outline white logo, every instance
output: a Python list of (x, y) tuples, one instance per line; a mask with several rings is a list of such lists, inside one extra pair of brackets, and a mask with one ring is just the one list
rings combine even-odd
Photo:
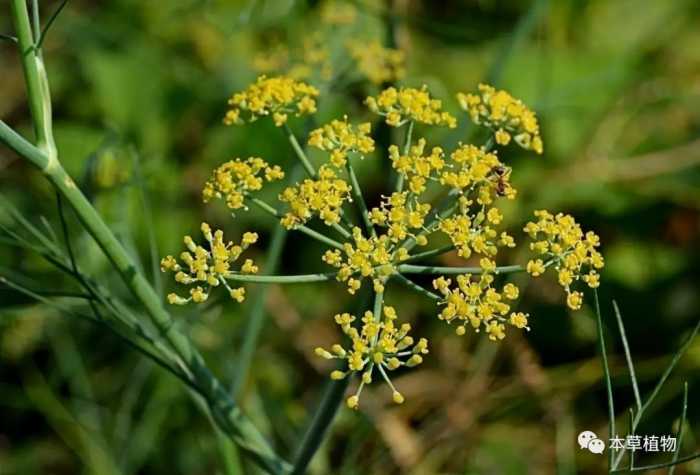
[(597, 436), (594, 432), (590, 431), (582, 431), (578, 436), (578, 442), (581, 449), (586, 449), (595, 454), (602, 454), (605, 449), (605, 443), (600, 439)]

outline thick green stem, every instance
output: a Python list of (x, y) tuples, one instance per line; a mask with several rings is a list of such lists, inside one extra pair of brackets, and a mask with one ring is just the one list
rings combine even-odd
[(36, 135), (37, 146), (33, 146), (3, 123), (0, 123), (0, 140), (42, 170), (46, 177), (73, 208), (85, 228), (97, 243), (116, 269), (133, 295), (143, 306), (152, 322), (178, 357), (177, 363), (191, 378), (193, 383), (208, 402), (219, 425), (245, 452), (271, 473), (285, 473), (289, 466), (278, 457), (258, 430), (241, 412), (227, 392), (207, 368), (203, 359), (185, 336), (176, 329), (169, 315), (162, 305), (158, 296), (146, 280), (138, 271), (127, 252), (58, 161), (51, 128), (51, 107), (47, 77), (41, 57), (34, 45), (25, 0), (12, 0), (12, 15), (17, 34), (27, 88), (28, 98)]
[(254, 425), (246, 418), (235, 404), (228, 393), (207, 368), (203, 359), (185, 336), (177, 330), (171, 318), (162, 306), (158, 296), (146, 280), (139, 272), (126, 251), (114, 236), (96, 211), (61, 166), (57, 164), (46, 176), (72, 206), (86, 229), (92, 236), (112, 263), (133, 295), (141, 302), (154, 325), (180, 358), (180, 363), (189, 374), (202, 394), (212, 406), (212, 411), (223, 430), (236, 441), (239, 446), (272, 473), (283, 473), (286, 467), (284, 462), (280, 460)]
[(40, 50), (35, 46), (34, 37), (25, 0), (12, 0), (11, 3), (13, 24), (17, 34), (18, 45), (21, 57), (21, 62), (24, 73), (30, 112), (32, 117), (37, 147), (48, 156), (47, 166), (53, 164), (56, 158), (56, 149), (53, 137), (51, 105), (49, 87), (42, 56)]

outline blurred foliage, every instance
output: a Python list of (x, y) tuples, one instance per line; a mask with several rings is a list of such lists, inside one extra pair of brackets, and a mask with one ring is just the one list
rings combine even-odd
[[(566, 211), (600, 235), (607, 261), (600, 290), (621, 428), (627, 424), (623, 409), (634, 402), (610, 301), (615, 297), (622, 310), (642, 392), (649, 391), (684, 336), (700, 317), (700, 47), (700, 4), (692, 0), (571, 0), (555, 1), (429, 0), (354, 1), (357, 17), (351, 26), (323, 26), (316, 0), (174, 0), (166, 2), (70, 0), (44, 42), (54, 101), (55, 132), (62, 161), (149, 274), (149, 229), (163, 255), (179, 249), (179, 240), (205, 219), (235, 235), (252, 228), (261, 233), (260, 257), (275, 221), (255, 210), (231, 218), (222, 207), (202, 205), (199, 192), (211, 168), (232, 157), (254, 155), (287, 167), (295, 160), (285, 139), (267, 120), (239, 129), (221, 125), (227, 97), (257, 77), (253, 64), (274, 59), (282, 47), (302, 57), (311, 40), (329, 48), (334, 72), (342, 74), (349, 58), (342, 47), (347, 39), (374, 40), (403, 49), (407, 59), (406, 85), (426, 85), (456, 115), (455, 95), (486, 79), (520, 97), (538, 112), (545, 144), (544, 157), (525, 156), (516, 146), (505, 151), (521, 198), (505, 212), (515, 234), (536, 208)], [(423, 334), (432, 335), (433, 351), (422, 368), (397, 378), (407, 402), (392, 408), (388, 391), (381, 387), (365, 389), (362, 412), (341, 410), (329, 438), (312, 464), (312, 473), (454, 473), (477, 474), (602, 473), (603, 458), (577, 449), (576, 434), (584, 429), (607, 433), (607, 410), (590, 295), (582, 311), (568, 312), (556, 282), (538, 278), (527, 287), (519, 307), (532, 315), (532, 331), (495, 344), (475, 334), (457, 338), (435, 318), (433, 306), (421, 297), (392, 290), (387, 299)], [(78, 321), (0, 287), (0, 473), (225, 473), (215, 433), (179, 383), (99, 327)], [(327, 377), (327, 367), (313, 357), (313, 348), (336, 340), (332, 316), (351, 299), (341, 286), (321, 284), (273, 288), (266, 303), (269, 317), (241, 403), (286, 457), (292, 454)], [(200, 311), (181, 309), (176, 315), (223, 380), (231, 379), (248, 307), (215, 300)], [(59, 228), (54, 193), (42, 179), (5, 149), (0, 149), (0, 189), (33, 222)], [(688, 381), (691, 402), (700, 395), (700, 341), (694, 342), (641, 426), (639, 434), (671, 434), (680, 411), (683, 381)], [(0, 118), (31, 135), (20, 65), (12, 43), (0, 41)], [(0, 273), (23, 279), (29, 288), (71, 291), (71, 283), (35, 255), (0, 245)], [(346, 74), (329, 86), (318, 115), (319, 122), (346, 113), (370, 118), (360, 102), (378, 87)], [(108, 287), (123, 289), (95, 246), (71, 215), (69, 221), (81, 267)], [(313, 272), (322, 268), (316, 244), (293, 233), (287, 241), (281, 273)], [(388, 187), (387, 160), (366, 159), (358, 169), (374, 204)], [(462, 113), (458, 131), (433, 131), (431, 141), (480, 140)], [(683, 454), (697, 450), (699, 407), (690, 404)], [(0, 14), (0, 33), (11, 33), (7, 5)], [(677, 469), (676, 474), (700, 473), (699, 461)], [(141, 189), (150, 196), (151, 214), (143, 213)], [(46, 17), (60, 2), (39, 2)], [(518, 252), (510, 260), (525, 263), (526, 254)], [(0, 224), (9, 223), (5, 210), (0, 209)], [(448, 253), (445, 264), (459, 261)]]

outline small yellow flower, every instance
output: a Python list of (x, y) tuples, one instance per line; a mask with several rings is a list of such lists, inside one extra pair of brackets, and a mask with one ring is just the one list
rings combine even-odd
[[(590, 231), (584, 234), (580, 226), (571, 216), (559, 212), (556, 216), (545, 210), (539, 210), (534, 212), (537, 222), (528, 222), (524, 229), (534, 241), (530, 244), (530, 248), (548, 261), (557, 273), (559, 283), (564, 289), (567, 295), (567, 303), (569, 307), (575, 310), (581, 307), (583, 295), (577, 291), (573, 291), (572, 286), (580, 279), (592, 288), (597, 288), (599, 284), (599, 275), (597, 271), (604, 266), (603, 257), (597, 249), (600, 245), (600, 241), (597, 235)], [(527, 268), (528, 272), (535, 276), (541, 275), (544, 271), (544, 265), (542, 259), (536, 259), (529, 262)]]
[(211, 177), (206, 183), (202, 191), (203, 201), (206, 203), (215, 198), (224, 199), (228, 207), (235, 210), (245, 207), (245, 199), (250, 193), (261, 189), (265, 181), (269, 182), (282, 179), (285, 175), (279, 166), (271, 166), (261, 158), (251, 157), (245, 160), (238, 158), (229, 161), (216, 168)]
[(454, 129), (457, 125), (456, 118), (447, 112), (442, 111), (442, 104), (440, 100), (433, 99), (428, 92), (426, 86), (420, 89), (410, 88), (402, 88), (398, 89), (391, 87), (384, 90), (376, 97), (367, 97), (365, 103), (371, 111), (385, 117), (388, 125), (398, 127), (408, 122), (413, 121), (430, 125), (445, 126)]
[(327, 226), (340, 222), (343, 204), (350, 198), (350, 185), (343, 179), (338, 177), (337, 172), (327, 165), (323, 165), (319, 170), (317, 179), (306, 179), (302, 182), (287, 188), (280, 194), (279, 199), (289, 205), (289, 210), (281, 220), (282, 224), (289, 229), (306, 222), (314, 216), (318, 216)]
[(392, 398), (397, 405), (404, 402), (403, 396), (395, 389), (387, 373), (403, 366), (414, 367), (422, 362), (422, 355), (428, 354), (428, 341), (422, 337), (417, 343), (408, 334), (412, 327), (407, 323), (396, 325), (397, 314), (393, 307), (383, 306), (381, 314), (376, 316), (368, 310), (362, 317), (362, 325), (359, 330), (350, 324), (357, 318), (349, 314), (338, 314), (333, 318), (352, 343), (346, 349), (339, 345), (333, 345), (333, 352), (320, 348), (315, 349), (316, 354), (326, 359), (339, 359), (347, 362), (347, 371), (334, 370), (331, 374), (331, 379), (341, 379), (356, 372), (362, 372), (362, 380), (356, 394), (347, 399), (347, 405), (354, 410), (359, 406), (359, 396), (365, 384), (371, 383), (373, 370), (377, 369), (392, 391)]
[(526, 271), (534, 277), (537, 277), (541, 275), (545, 272), (545, 267), (543, 262), (541, 259), (531, 260), (527, 263)]
[(511, 135), (507, 132), (501, 128), (495, 132), (495, 140), (497, 144), (505, 146), (509, 144), (511, 139)]
[(507, 299), (512, 300), (518, 299), (519, 291), (518, 287), (511, 283), (507, 283), (503, 288), (503, 293)]
[(330, 123), (312, 131), (309, 136), (308, 143), (311, 146), (331, 153), (331, 163), (337, 167), (341, 167), (345, 165), (349, 152), (359, 153), (361, 157), (374, 151), (375, 148), (374, 141), (370, 135), (371, 127), (371, 123), (365, 123), (355, 126), (347, 123), (347, 115), (341, 120), (334, 120)]
[(543, 143), (540, 135), (538, 122), (535, 113), (519, 100), (512, 97), (507, 91), (497, 90), (492, 86), (481, 84), (478, 86), (479, 94), (470, 94), (458, 93), (457, 98), (461, 107), (468, 112), (472, 121), (477, 124), (482, 124), (495, 131), (495, 142), (500, 145), (507, 145), (510, 141), (512, 135), (517, 143), (525, 149), (532, 150), (539, 154), (543, 153)]
[[(365, 278), (372, 279), (375, 291), (383, 290), (386, 278), (395, 272), (395, 266), (408, 257), (405, 248), (401, 248), (394, 252), (394, 245), (388, 234), (366, 238), (358, 226), (352, 229), (352, 243), (346, 241), (342, 252), (338, 250), (327, 251), (321, 259), (331, 266), (338, 268), (336, 279), (347, 284), (349, 293), (354, 294), (361, 286), (361, 280)], [(399, 253), (401, 249), (405, 253)]]
[(420, 194), (426, 190), (426, 184), (431, 177), (442, 170), (445, 166), (444, 153), (440, 147), (433, 147), (429, 154), (425, 154), (426, 140), (421, 137), (415, 145), (411, 146), (408, 154), (403, 155), (399, 152), (399, 148), (395, 145), (389, 146), (389, 157), (392, 162), (393, 168), (408, 181), (409, 189), (416, 194)]
[(411, 196), (409, 192), (403, 192), (395, 192), (390, 196), (383, 199), (379, 207), (373, 208), (370, 212), (370, 219), (373, 224), (387, 228), (386, 234), (391, 241), (396, 244), (403, 242), (408, 236), (416, 238), (417, 243), (424, 245), (428, 243), (426, 236), (418, 236), (414, 233), (423, 229), (425, 219), (431, 208), (430, 204), (420, 202), (415, 196)]
[[(190, 295), (187, 299), (174, 293), (168, 294), (168, 303), (176, 305), (184, 305), (191, 301), (201, 303), (206, 301), (212, 288), (222, 285), (228, 289), (232, 299), (242, 303), (245, 296), (245, 289), (241, 287), (233, 290), (226, 281), (234, 272), (230, 267), (250, 245), (257, 241), (257, 233), (245, 233), (240, 245), (235, 245), (231, 242), (224, 242), (222, 230), (213, 231), (207, 223), (201, 223), (201, 231), (208, 244), (207, 248), (196, 244), (190, 236), (185, 236), (184, 241), (187, 250), (180, 254), (180, 263), (172, 256), (167, 256), (161, 260), (161, 271), (166, 272), (174, 272), (176, 282), (185, 285), (194, 285), (190, 290)], [(255, 273), (258, 269), (251, 259), (247, 259), (240, 270), (244, 273)]]
[(575, 291), (569, 293), (567, 297), (567, 304), (572, 310), (577, 310), (581, 307), (582, 303), (582, 296), (581, 292)]
[(319, 96), (319, 90), (303, 82), (297, 81), (289, 77), (280, 76), (268, 78), (263, 75), (258, 78), (256, 82), (243, 91), (233, 94), (227, 103), (232, 107), (225, 115), (224, 122), (227, 125), (241, 124), (246, 121), (251, 122), (263, 117), (272, 115), (276, 126), (283, 126), (286, 122), (289, 113), (297, 116), (314, 113), (316, 109), (315, 97)]
[(527, 324), (527, 315), (520, 313), (509, 313), (512, 307), (504, 299), (512, 300), (516, 299), (519, 292), (514, 284), (506, 284), (500, 294), (492, 285), (494, 279), (492, 274), (482, 274), (477, 282), (470, 274), (456, 276), (456, 288), (451, 286), (453, 280), (440, 277), (433, 281), (433, 286), (443, 297), (442, 305), (444, 306), (438, 317), (448, 323), (457, 322), (456, 333), (463, 336), (466, 332), (466, 325), (470, 326), (478, 333), (482, 327), (489, 335), (489, 339), (493, 341), (502, 340), (505, 336), (505, 324), (509, 324), (518, 328), (525, 328)]

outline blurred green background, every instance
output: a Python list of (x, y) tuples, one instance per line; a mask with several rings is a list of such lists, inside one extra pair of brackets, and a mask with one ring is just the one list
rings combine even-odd
[[(232, 218), (222, 206), (201, 204), (200, 189), (213, 167), (230, 158), (254, 155), (289, 168), (295, 157), (283, 135), (268, 120), (234, 128), (221, 125), (229, 95), (250, 83), (259, 73), (253, 66), (285, 49), (300, 59), (314, 40), (329, 50), (333, 71), (341, 71), (348, 59), (342, 46), (348, 39), (377, 40), (405, 51), (407, 71), (401, 84), (428, 87), (461, 120), (458, 131), (425, 130), (431, 142), (453, 146), (460, 140), (480, 139), (453, 99), (458, 91), (470, 92), (483, 80), (509, 91), (537, 111), (546, 148), (542, 157), (510, 147), (501, 155), (511, 165), (519, 199), (505, 211), (508, 231), (516, 236), (535, 208), (565, 211), (601, 236), (606, 261), (600, 293), (613, 374), (619, 428), (628, 425), (624, 409), (634, 402), (611, 303), (615, 298), (621, 307), (642, 393), (648, 392), (700, 315), (700, 3), (694, 0), (428, 1), (408, 0), (348, 2), (357, 14), (352, 25), (326, 25), (320, 19), (318, 2), (310, 0), (106, 1), (70, 0), (47, 37), (44, 53), (52, 88), (56, 139), (62, 162), (149, 274), (149, 231), (154, 233), (159, 255), (179, 252), (182, 235), (194, 234), (203, 219), (235, 238), (252, 229), (263, 237), (253, 254), (261, 262), (275, 222), (255, 209)], [(561, 290), (551, 276), (529, 282), (519, 308), (531, 314), (531, 332), (513, 332), (496, 345), (477, 333), (459, 337), (438, 321), (432, 302), (393, 287), (386, 298), (433, 348), (424, 366), (394, 378), (407, 402), (393, 407), (389, 390), (379, 383), (365, 390), (360, 412), (342, 409), (310, 471), (319, 474), (602, 474), (604, 457), (579, 450), (575, 436), (584, 429), (607, 435), (607, 409), (591, 294), (580, 312), (567, 311)], [(69, 318), (0, 287), (0, 474), (135, 473), (225, 474), (214, 431), (180, 383), (98, 326)], [(351, 309), (354, 303), (341, 284), (324, 283), (271, 288), (266, 302), (268, 317), (241, 404), (285, 456), (292, 454), (327, 378), (328, 366), (313, 356), (313, 348), (338, 339), (331, 315)], [(219, 298), (202, 308), (187, 307), (173, 311), (219, 376), (231, 379), (251, 300), (240, 306)], [(688, 425), (682, 454), (698, 450), (700, 413), (700, 339), (691, 346), (637, 432), (670, 436), (677, 428), (684, 381), (689, 383)], [(0, 190), (34, 223), (43, 218), (59, 229), (54, 193), (39, 174), (2, 147), (0, 151)], [(0, 118), (32, 137), (21, 70), (13, 44), (0, 41)], [(317, 122), (347, 114), (354, 120), (373, 120), (361, 102), (379, 87), (352, 75), (331, 85), (312, 77), (323, 90)], [(0, 245), (0, 273), (19, 276), (34, 289), (70, 290), (72, 284), (37, 256)], [(69, 212), (69, 223), (83, 269), (118, 292), (126, 294), (96, 247)], [(280, 274), (325, 271), (317, 244), (292, 233), (287, 241)], [(388, 160), (366, 159), (358, 170), (372, 205), (390, 188)], [(8, 3), (0, 3), (0, 33), (12, 33)], [(677, 474), (700, 473), (698, 461), (679, 468)], [(526, 249), (506, 256), (514, 263), (525, 263)], [(61, 2), (41, 1), (45, 18)], [(141, 205), (141, 189), (150, 197), (150, 216)], [(291, 120), (299, 134), (308, 124)], [(271, 202), (279, 188), (264, 191)], [(448, 253), (444, 264), (461, 262)], [(642, 455), (641, 462), (663, 458)]]

